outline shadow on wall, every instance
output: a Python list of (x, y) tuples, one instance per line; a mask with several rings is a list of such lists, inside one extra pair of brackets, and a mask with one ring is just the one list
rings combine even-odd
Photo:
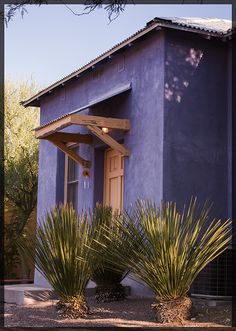
[(200, 63), (203, 56), (203, 52), (201, 49), (193, 48), (183, 48), (183, 45), (170, 44), (171, 52), (167, 52), (165, 64), (165, 70), (166, 74), (165, 78), (164, 95), (166, 100), (173, 102), (181, 103), (182, 99), (184, 95), (185, 91), (191, 83), (192, 78), (194, 74)]
[(225, 44), (217, 40), (208, 41), (198, 38), (174, 39), (174, 35), (169, 37), (166, 47), (165, 72), (164, 147), (164, 158), (163, 175), (165, 182), (163, 191), (164, 199), (175, 201), (181, 206), (192, 196), (197, 196), (199, 203), (203, 203), (207, 198), (214, 203), (213, 215), (222, 218), (227, 217), (227, 132), (227, 72), (225, 68), (227, 61), (227, 50)]

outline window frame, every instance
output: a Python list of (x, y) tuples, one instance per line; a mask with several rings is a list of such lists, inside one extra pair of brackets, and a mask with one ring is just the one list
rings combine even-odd
[[(64, 205), (67, 205), (68, 203), (68, 185), (73, 184), (77, 184), (78, 186), (78, 192), (79, 190), (79, 175), (77, 180), (68, 181), (69, 173), (69, 159), (70, 157), (66, 154), (65, 153), (65, 158), (64, 175)], [(78, 143), (72, 143), (67, 145), (70, 149), (74, 149), (78, 148), (80, 144)], [(74, 161), (78, 167), (80, 166)], [(79, 168), (78, 170), (78, 176), (79, 174)]]

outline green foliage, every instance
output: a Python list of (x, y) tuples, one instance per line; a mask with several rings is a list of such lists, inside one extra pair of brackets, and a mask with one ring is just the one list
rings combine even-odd
[(38, 142), (35, 138), (32, 129), (39, 125), (39, 114), (37, 109), (26, 109), (20, 105), (20, 101), (24, 100), (36, 92), (38, 88), (34, 82), (29, 83), (24, 81), (15, 82), (8, 80), (5, 83), (4, 97), (5, 115), (4, 155), (5, 179), (5, 204), (15, 210), (9, 222), (5, 223), (5, 248), (4, 252), (5, 256), (5, 269), (6, 277), (12, 277), (11, 271), (20, 261), (18, 251), (15, 243), (18, 237), (23, 235), (25, 227), (32, 212), (36, 206), (37, 192), (38, 162)]
[(101, 226), (102, 225), (110, 226), (112, 222), (112, 216), (113, 218), (112, 211), (112, 207), (108, 206), (104, 206), (98, 203), (97, 202), (95, 209), (94, 207), (93, 216), (93, 225), (97, 227)]
[[(15, 208), (11, 205), (10, 207), (13, 211), (13, 216), (11, 219), (9, 224), (5, 224), (5, 234), (4, 239), (5, 243), (4, 256), (4, 279), (8, 279), (17, 278), (17, 275), (14, 270), (15, 270), (20, 263), (20, 256), (19, 256), (17, 247), (15, 243), (16, 235), (17, 232), (18, 234), (17, 228), (19, 224), (18, 220), (18, 216), (15, 212), (16, 208)], [(9, 207), (5, 206), (5, 210)]]
[(5, 82), (4, 95), (4, 104), (5, 136), (5, 153), (6, 167), (12, 160), (19, 161), (22, 157), (22, 153), (31, 156), (33, 156), (38, 145), (38, 141), (35, 139), (33, 129), (39, 125), (39, 115), (38, 108), (25, 108), (19, 103), (23, 100), (27, 99), (38, 91), (38, 87), (34, 81), (29, 82), (27, 81), (14, 81), (8, 80)]
[(35, 242), (27, 242), (19, 239), (18, 244), (22, 252), (33, 259), (36, 267), (39, 271), (48, 281), (52, 287), (62, 300), (67, 300), (71, 298), (83, 298), (85, 289), (87, 284), (99, 262), (99, 259), (94, 249), (95, 242), (99, 237), (98, 232), (92, 227), (91, 222), (86, 214), (78, 215), (71, 206), (59, 206), (47, 214), (43, 222), (40, 223), (36, 231)]
[(103, 286), (107, 287), (117, 285), (122, 281), (127, 274), (127, 268), (120, 264), (120, 257), (112, 254), (115, 249), (116, 245), (116, 239), (121, 240), (127, 240), (123, 235), (122, 227), (120, 227), (118, 222), (112, 221), (119, 216), (113, 215), (111, 207), (101, 205), (97, 204), (94, 210), (93, 219), (93, 226), (96, 228), (106, 228), (105, 236), (101, 237), (100, 241), (106, 249), (103, 248), (101, 261), (99, 266), (94, 272), (92, 276), (92, 280), (99, 286)]
[(213, 220), (209, 221), (211, 206), (205, 204), (201, 210), (196, 203), (196, 199), (191, 199), (189, 207), (181, 212), (177, 211), (176, 204), (171, 202), (162, 202), (159, 208), (153, 203), (149, 201), (138, 201), (135, 205), (133, 211), (125, 213), (123, 221), (117, 220), (119, 226), (123, 226), (123, 232), (129, 234), (128, 241), (118, 240), (114, 254), (119, 258), (123, 265), (129, 268), (135, 279), (149, 286), (154, 292), (157, 298), (169, 300), (185, 296), (198, 273), (210, 262), (225, 250), (229, 245), (231, 238), (230, 231), (231, 221)]
[[(35, 207), (37, 199), (37, 168), (38, 150), (35, 150), (31, 158), (29, 158), (28, 152), (22, 154), (22, 159), (18, 159), (20, 161), (10, 162), (6, 168), (6, 174), (5, 181), (6, 185), (5, 190), (6, 197), (19, 209), (19, 213), (22, 213), (22, 217), (26, 221)], [(24, 221), (18, 225), (18, 233), (21, 233), (24, 227)]]
[(28, 217), (36, 205), (37, 185), (38, 163), (38, 142), (35, 138), (32, 129), (39, 125), (39, 117), (38, 110), (34, 109), (26, 109), (20, 105), (20, 101), (26, 99), (31, 95), (36, 92), (37, 88), (36, 84), (33, 82), (30, 83), (21, 81), (19, 82), (13, 82), (8, 80), (5, 84), (5, 96), (4, 100), (5, 106), (5, 125), (4, 148), (5, 183), (5, 196), (7, 200), (9, 200), (16, 206)]

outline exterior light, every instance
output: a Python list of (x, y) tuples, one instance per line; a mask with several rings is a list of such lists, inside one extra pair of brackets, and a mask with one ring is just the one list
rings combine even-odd
[(103, 127), (102, 130), (102, 132), (107, 134), (109, 131), (110, 130), (106, 127)]
[(89, 189), (90, 187), (90, 183), (89, 179), (90, 175), (90, 171), (89, 168), (84, 168), (82, 174), (84, 179), (83, 183), (84, 185), (84, 189)]

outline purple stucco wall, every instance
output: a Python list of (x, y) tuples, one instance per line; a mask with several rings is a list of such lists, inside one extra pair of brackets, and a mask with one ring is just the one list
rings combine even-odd
[[(82, 112), (89, 114), (131, 119), (131, 131), (124, 133), (120, 132), (114, 133), (117, 139), (123, 142), (125, 146), (131, 150), (131, 157), (125, 158), (124, 173), (124, 207), (128, 206), (138, 198), (150, 198), (160, 202), (162, 198), (162, 170), (163, 108), (164, 102), (163, 98), (164, 84), (164, 37), (163, 32), (153, 34), (129, 47), (125, 52), (113, 57), (106, 65), (101, 66), (102, 73), (99, 78), (93, 79), (93, 73), (85, 75), (72, 84), (66, 86), (53, 92), (41, 101), (41, 124), (45, 123), (82, 106), (117, 87), (132, 82), (132, 90), (103, 103)], [(38, 200), (38, 214), (39, 222), (47, 210), (63, 200), (64, 165), (62, 153), (47, 141), (40, 141)], [(79, 210), (93, 208), (96, 202), (102, 200), (103, 188), (103, 166), (104, 148), (108, 147), (95, 138), (92, 146), (82, 144), (80, 148), (80, 155), (92, 161), (90, 184), (90, 188), (84, 191), (82, 179), (79, 185), (78, 203)], [(36, 272), (35, 283), (45, 285), (45, 280)], [(69, 131), (85, 133), (87, 129), (80, 127), (74, 127)], [(119, 65), (124, 61), (124, 70), (118, 70)], [(137, 284), (136, 289), (140, 288)]]
[[(158, 203), (163, 199), (176, 201), (180, 207), (193, 195), (198, 197), (201, 203), (207, 198), (214, 202), (214, 214), (218, 217), (226, 217), (230, 215), (229, 206), (230, 137), (228, 129), (230, 123), (229, 108), (229, 83), (227, 79), (227, 58), (226, 43), (216, 40), (207, 40), (193, 33), (157, 31), (129, 47), (123, 52), (114, 56), (107, 63), (100, 66), (101, 75), (95, 79), (92, 72), (85, 74), (77, 80), (54, 91), (41, 101), (41, 124), (42, 124), (85, 105), (116, 87), (132, 82), (132, 90), (83, 111), (88, 114), (130, 119), (132, 129), (128, 132), (113, 132), (114, 137), (125, 145), (131, 151), (131, 155), (125, 158), (124, 173), (124, 207), (126, 208), (138, 198), (154, 200)], [(47, 141), (41, 141), (39, 162), (38, 211), (39, 222), (48, 209), (63, 201), (64, 165), (64, 155)], [(80, 179), (78, 198), (79, 211), (93, 207), (97, 201), (102, 202), (103, 193), (104, 151), (107, 147), (95, 137), (92, 145), (81, 144), (80, 153), (84, 158), (92, 161), (90, 189), (84, 190), (80, 167)], [(123, 283), (132, 284), (133, 293), (147, 295), (152, 293), (127, 278)], [(84, 127), (73, 127), (68, 130), (73, 132), (88, 133)], [(45, 285), (45, 280), (36, 272), (35, 283)], [(124, 63), (124, 70), (117, 70)]]
[(191, 195), (199, 197), (199, 202), (204, 202), (207, 198), (214, 202), (213, 212), (216, 217), (228, 217), (228, 155), (227, 146), (228, 142), (227, 117), (228, 110), (227, 97), (227, 59), (226, 44), (221, 41), (207, 40), (200, 37), (190, 35), (183, 39), (176, 33), (168, 33), (166, 40), (165, 75), (165, 91), (164, 122), (163, 195), (164, 199), (177, 201), (180, 206), (189, 201)]

